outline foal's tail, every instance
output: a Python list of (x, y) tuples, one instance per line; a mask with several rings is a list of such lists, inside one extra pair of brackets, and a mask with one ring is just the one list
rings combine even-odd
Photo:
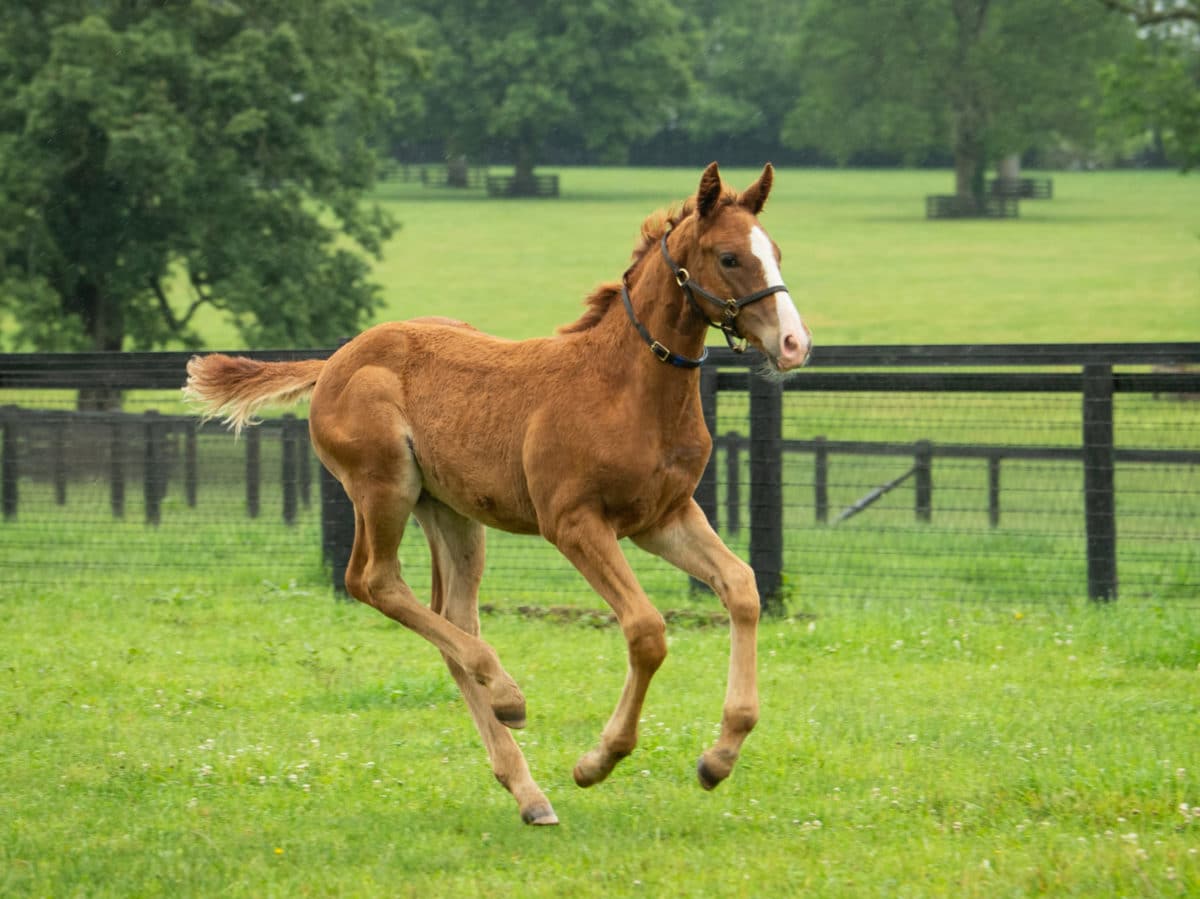
[(199, 406), (205, 419), (219, 417), (237, 433), (247, 424), (255, 424), (254, 413), (267, 404), (287, 406), (299, 402), (312, 392), (325, 360), (305, 360), (293, 362), (264, 362), (221, 354), (191, 357), (187, 365), (188, 378), (183, 390), (185, 397)]

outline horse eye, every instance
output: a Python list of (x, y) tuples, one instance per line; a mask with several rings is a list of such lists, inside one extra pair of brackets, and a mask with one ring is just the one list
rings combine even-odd
[(727, 268), (734, 268), (738, 266), (738, 260), (735, 254), (729, 253), (725, 253), (720, 256), (719, 260), (722, 267)]

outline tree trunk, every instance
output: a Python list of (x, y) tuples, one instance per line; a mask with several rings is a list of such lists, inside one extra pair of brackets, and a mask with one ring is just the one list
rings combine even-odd
[(953, 99), (956, 191), (961, 214), (980, 214), (986, 205), (985, 193), (987, 108), (982, 96), (977, 69), (977, 52), (986, 23), (990, 0), (951, 0), (951, 10), (957, 25), (954, 73), (950, 88)]
[[(72, 304), (81, 317), (87, 334), (95, 351), (118, 352), (122, 350), (123, 338), (123, 312), (120, 302), (104, 292), (102, 288), (93, 281), (84, 279), (77, 284)], [(79, 389), (77, 399), (77, 408), (81, 411), (116, 411), (122, 407), (122, 391), (110, 387), (98, 385)]]
[(451, 155), (447, 160), (447, 187), (465, 188), (469, 187), (469, 169), (466, 156), (462, 154)]
[(532, 143), (523, 142), (517, 146), (514, 173), (513, 193), (518, 196), (535, 196), (537, 192), (534, 170), (536, 155), (536, 148)]
[(974, 109), (959, 110), (957, 118), (954, 141), (956, 192), (959, 204), (967, 211), (979, 211), (985, 207), (985, 184), (987, 159), (981, 118)]
[(955, 192), (961, 206), (966, 209), (979, 209), (982, 205), (982, 195), (976, 186), (978, 179), (978, 173), (981, 168), (977, 154), (958, 149), (955, 155)]

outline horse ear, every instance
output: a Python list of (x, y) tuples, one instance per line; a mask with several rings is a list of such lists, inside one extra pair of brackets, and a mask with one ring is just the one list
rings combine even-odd
[(745, 190), (739, 199), (739, 203), (753, 214), (758, 215), (764, 206), (773, 183), (773, 165), (768, 162), (757, 180)]
[(722, 192), (722, 184), (717, 162), (713, 161), (705, 170), (701, 178), (697, 195), (697, 208), (699, 216), (703, 218), (715, 209)]

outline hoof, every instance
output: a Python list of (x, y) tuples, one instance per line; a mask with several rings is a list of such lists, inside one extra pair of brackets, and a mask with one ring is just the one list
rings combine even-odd
[(598, 748), (590, 751), (583, 756), (573, 769), (573, 778), (579, 787), (586, 788), (601, 782), (612, 772), (618, 762), (627, 756), (628, 752), (616, 753), (607, 753)]
[(523, 729), (526, 725), (526, 714), (523, 706), (517, 709), (493, 709), (494, 713), (498, 721), (505, 726), (512, 729)]
[(728, 775), (728, 771), (724, 774), (719, 775), (712, 770), (702, 755), (697, 764), (697, 773), (699, 782), (702, 788), (708, 791), (715, 789)]
[(521, 816), (524, 823), (529, 825), (540, 826), (547, 826), (559, 824), (559, 820), (552, 808), (549, 804), (543, 804), (522, 811)]
[(594, 771), (590, 772), (585, 772), (580, 763), (575, 766), (573, 770), (573, 778), (578, 787), (585, 788), (592, 786), (604, 779), (604, 774), (598, 774)]

